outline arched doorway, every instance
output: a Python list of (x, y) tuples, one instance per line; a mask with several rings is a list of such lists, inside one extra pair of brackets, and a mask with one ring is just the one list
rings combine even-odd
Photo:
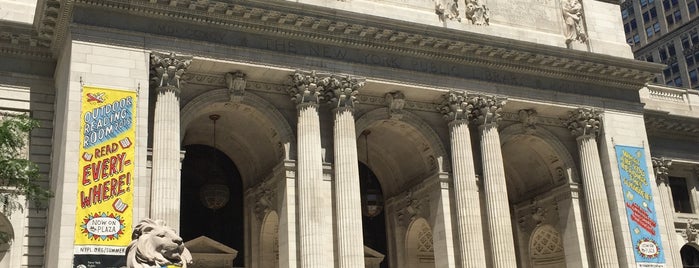
[[(193, 144), (185, 146), (186, 153), (182, 164), (181, 213), (180, 221), (181, 225), (181, 235), (185, 242), (201, 236), (205, 236), (238, 251), (238, 255), (234, 261), (234, 266), (239, 267), (244, 266), (244, 249), (243, 196), (242, 182), (238, 171), (234, 163), (222, 152), (209, 146)], [(212, 185), (221, 189), (223, 185), (228, 188), (228, 201), (220, 208), (212, 209), (211, 200), (205, 200), (217, 194), (216, 192), (207, 192), (207, 186)]]
[(517, 261), (520, 267), (567, 267), (566, 257), (574, 264), (576, 258), (586, 258), (580, 253), (584, 243), (568, 243), (569, 248), (563, 248), (563, 237), (583, 237), (579, 217), (581, 213), (579, 201), (571, 193), (572, 189), (577, 187), (573, 178), (577, 178), (574, 162), (566, 147), (552, 134), (542, 127), (527, 130), (522, 124), (513, 124), (501, 130), (503, 162), (506, 174), (507, 192), (511, 210), (513, 233), (516, 246)]
[[(384, 259), (388, 258), (388, 251), (386, 231), (386, 215), (383, 210), (383, 192), (380, 184), (376, 176), (366, 164), (359, 162), (360, 186), (360, 190), (362, 197), (362, 222), (364, 245), (384, 255)], [(389, 267), (388, 261), (382, 261), (379, 267), (384, 268)]]
[(684, 268), (699, 268), (699, 252), (695, 246), (689, 244), (686, 244), (681, 248), (680, 252), (683, 265)]
[(435, 261), (432, 230), (427, 221), (423, 218), (415, 219), (408, 229), (405, 241), (406, 250), (409, 268), (435, 268)]

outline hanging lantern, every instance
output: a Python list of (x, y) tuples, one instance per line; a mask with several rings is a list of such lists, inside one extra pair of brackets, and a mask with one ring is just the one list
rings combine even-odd
[(214, 170), (218, 169), (218, 158), (216, 152), (216, 121), (221, 117), (217, 114), (213, 114), (208, 117), (213, 121), (213, 151), (211, 156), (214, 158), (212, 162), (206, 183), (202, 185), (199, 192), (201, 201), (204, 206), (215, 211), (223, 207), (228, 203), (230, 196), (230, 192), (228, 186), (224, 184), (219, 174), (215, 174)]
[(378, 181), (373, 173), (368, 166), (369, 164), (368, 141), (367, 143), (368, 136), (371, 132), (369, 130), (365, 130), (362, 134), (365, 139), (365, 149), (367, 165), (360, 164), (360, 184), (361, 192), (362, 212), (365, 217), (373, 218), (382, 213), (384, 204), (382, 192)]
[(230, 194), (229, 189), (226, 185), (217, 183), (208, 183), (201, 186), (200, 191), (200, 196), (202, 204), (206, 207), (212, 210), (217, 210), (225, 206), (229, 200)]

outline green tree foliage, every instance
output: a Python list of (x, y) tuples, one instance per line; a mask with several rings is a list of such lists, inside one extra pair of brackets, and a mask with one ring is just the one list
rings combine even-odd
[(24, 209), (23, 203), (18, 200), (18, 196), (25, 196), (28, 202), (32, 202), (39, 207), (43, 207), (52, 196), (51, 191), (41, 186), (38, 182), (40, 175), (37, 165), (28, 159), (28, 149), (29, 133), (39, 125), (37, 121), (25, 115), (0, 114), (0, 206), (2, 206), (2, 213), (8, 216), (15, 211)]

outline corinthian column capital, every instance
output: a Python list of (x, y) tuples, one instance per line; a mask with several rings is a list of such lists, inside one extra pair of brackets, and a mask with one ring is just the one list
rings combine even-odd
[(592, 108), (579, 108), (569, 112), (569, 117), (564, 123), (567, 128), (571, 131), (571, 134), (577, 137), (588, 135), (598, 136), (601, 126), (601, 117), (600, 112)]
[(169, 54), (153, 52), (150, 57), (150, 69), (151, 81), (159, 90), (164, 89), (173, 90), (178, 94), (180, 90), (180, 80), (182, 76), (191, 63), (193, 57), (189, 56), (178, 56), (173, 53), (169, 53)]
[(664, 158), (665, 157), (652, 157), (651, 159), (653, 168), (656, 176), (656, 182), (659, 184), (664, 183), (662, 184), (667, 184), (668, 182), (669, 167), (671, 166), (672, 162), (672, 160)]
[(324, 99), (325, 87), (329, 82), (329, 77), (322, 78), (317, 75), (315, 71), (307, 72), (297, 71), (291, 76), (292, 84), (288, 91), (291, 96), (291, 100), (299, 105), (304, 104), (318, 105)]
[(356, 96), (358, 93), (360, 88), (363, 87), (365, 79), (361, 78), (350, 77), (349, 75), (331, 75), (322, 81), (326, 81), (325, 88), (326, 92), (324, 92), (329, 103), (337, 104), (337, 108), (354, 108), (354, 104), (356, 103)]
[(471, 117), (473, 121), (479, 125), (497, 124), (501, 119), (501, 114), (502, 108), (506, 102), (506, 98), (495, 96), (482, 95), (472, 94), (468, 94), (468, 101), (469, 105), (473, 107), (471, 113)]
[(448, 94), (443, 95), (443, 100), (439, 106), (438, 105), (438, 109), (443, 115), (444, 119), (451, 123), (452, 122), (468, 122), (472, 115), (473, 105), (469, 100), (469, 97), (463, 92), (451, 90)]

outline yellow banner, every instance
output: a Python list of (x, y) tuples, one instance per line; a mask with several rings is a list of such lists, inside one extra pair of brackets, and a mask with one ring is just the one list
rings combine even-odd
[(80, 136), (80, 156), (77, 182), (78, 182), (76, 223), (75, 230), (75, 255), (124, 255), (125, 248), (131, 240), (132, 210), (133, 199), (135, 155), (136, 91), (118, 90), (84, 86), (82, 92), (82, 102)]

